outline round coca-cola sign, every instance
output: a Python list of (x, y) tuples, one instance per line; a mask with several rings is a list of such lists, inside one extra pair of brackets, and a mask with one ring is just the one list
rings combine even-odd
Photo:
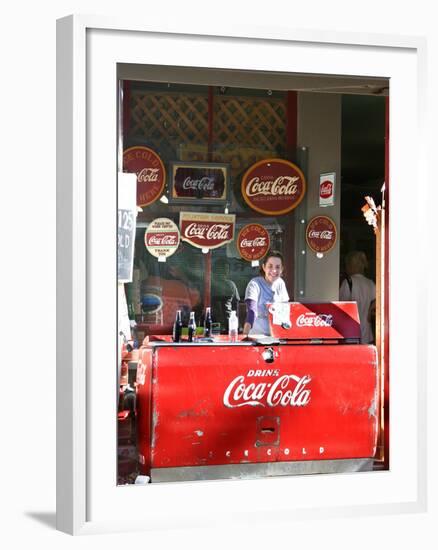
[(334, 221), (328, 217), (324, 216), (316, 216), (310, 220), (307, 226), (306, 233), (306, 240), (310, 249), (317, 253), (325, 253), (331, 250), (335, 245), (337, 238), (337, 229)]
[(268, 231), (260, 224), (248, 224), (241, 229), (238, 235), (237, 245), (240, 255), (244, 260), (251, 261), (257, 261), (264, 257), (268, 250), (270, 245), (270, 239)]
[(146, 247), (150, 254), (158, 258), (166, 258), (174, 254), (178, 247), (180, 242), (180, 234), (177, 225), (171, 220), (167, 218), (157, 218), (149, 224), (148, 228), (146, 229), (144, 238)]
[(265, 159), (254, 164), (247, 170), (243, 177), (241, 187), (242, 195), (246, 203), (254, 210), (267, 215), (279, 215), (287, 213), (297, 207), (304, 197), (306, 189), (306, 184), (304, 174), (296, 165), (289, 161), (282, 159)]
[(166, 177), (164, 165), (160, 157), (152, 149), (141, 146), (135, 146), (125, 150), (123, 156), (123, 168), (124, 172), (133, 173), (137, 173), (137, 205), (142, 207), (154, 203), (161, 195), (164, 188)]

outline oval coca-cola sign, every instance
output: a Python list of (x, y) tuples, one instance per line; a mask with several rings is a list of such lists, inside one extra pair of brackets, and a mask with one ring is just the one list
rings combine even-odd
[(123, 156), (123, 172), (137, 173), (137, 205), (142, 207), (154, 203), (161, 195), (164, 188), (166, 177), (164, 165), (160, 157), (152, 149), (141, 146), (135, 146), (125, 150)]
[(337, 229), (334, 221), (328, 217), (324, 216), (316, 216), (310, 220), (307, 226), (306, 233), (306, 240), (309, 247), (312, 250), (317, 253), (325, 253), (331, 250), (335, 245), (337, 238)]
[(241, 187), (242, 195), (246, 203), (254, 210), (267, 215), (279, 215), (287, 213), (297, 207), (304, 197), (306, 189), (306, 184), (304, 174), (296, 165), (289, 161), (282, 159), (266, 159), (256, 163), (249, 168), (243, 177)]
[(237, 245), (240, 255), (244, 260), (251, 261), (257, 261), (264, 257), (268, 250), (270, 245), (270, 239), (268, 231), (260, 224), (248, 224), (241, 229), (238, 235)]
[(144, 238), (146, 247), (150, 254), (158, 258), (166, 258), (174, 254), (178, 247), (180, 242), (180, 234), (177, 225), (171, 220), (167, 218), (157, 218), (149, 224), (148, 228), (146, 229)]

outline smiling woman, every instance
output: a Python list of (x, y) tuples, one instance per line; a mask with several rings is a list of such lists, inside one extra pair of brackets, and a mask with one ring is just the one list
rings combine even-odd
[(285, 283), (281, 277), (284, 267), (283, 257), (281, 253), (277, 251), (269, 251), (262, 261), (260, 271), (260, 276), (254, 278), (248, 283), (245, 294), (245, 301), (247, 308), (247, 315), (243, 329), (244, 335), (270, 335), (267, 304), (271, 304), (275, 302), (289, 302), (289, 297)]

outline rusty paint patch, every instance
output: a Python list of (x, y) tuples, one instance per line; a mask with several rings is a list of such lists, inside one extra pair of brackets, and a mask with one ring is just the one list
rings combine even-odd
[(159, 424), (159, 414), (156, 409), (153, 410), (152, 425), (152, 430), (151, 445), (151, 449), (155, 449), (156, 437), (156, 429)]
[(377, 418), (377, 410), (376, 401), (377, 400), (373, 399), (369, 408), (368, 409), (368, 413), (369, 417), (372, 417)]

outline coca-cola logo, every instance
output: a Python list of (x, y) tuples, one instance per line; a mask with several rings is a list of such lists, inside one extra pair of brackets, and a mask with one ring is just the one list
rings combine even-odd
[(272, 378), (260, 380), (260, 377), (252, 381), (251, 371), (246, 375), (240, 375), (234, 378), (229, 384), (225, 390), (223, 396), (223, 404), (229, 408), (237, 408), (245, 406), (275, 407), (280, 406), (302, 407), (309, 404), (311, 395), (311, 390), (308, 386), (311, 380), (310, 375), (300, 376), (293, 374), (287, 374), (281, 375), (278, 373), (277, 378), (272, 381)]
[(242, 258), (248, 261), (254, 261), (259, 260), (265, 256), (270, 246), (270, 237), (268, 232), (261, 224), (248, 224), (240, 230), (237, 241), (237, 247)]
[(245, 190), (248, 197), (254, 197), (259, 195), (272, 196), (288, 195), (292, 196), (296, 194), (298, 189), (297, 181), (299, 181), (299, 177), (280, 176), (273, 180), (262, 181), (258, 176), (251, 179), (248, 183)]
[(200, 179), (192, 179), (188, 176), (183, 182), (182, 187), (185, 191), (188, 189), (198, 191), (210, 191), (214, 190), (214, 179), (212, 178), (204, 177)]
[(249, 168), (243, 177), (241, 187), (242, 195), (245, 201), (252, 209), (265, 214), (272, 214), (277, 215), (289, 212), (298, 206), (305, 194), (306, 186), (304, 175), (298, 167), (289, 161), (282, 159), (267, 159), (256, 163)]
[(191, 199), (222, 200), (226, 200), (226, 186), (227, 174), (226, 167), (210, 164), (199, 164), (173, 163), (172, 168), (173, 187), (172, 190), (172, 199), (181, 200), (186, 199)]
[(188, 212), (180, 212), (180, 222), (181, 238), (196, 247), (206, 249), (210, 249), (219, 247), (233, 240), (234, 236), (235, 215), (221, 214), (200, 214)]
[(144, 183), (151, 182), (153, 183), (158, 182), (159, 178), (159, 168), (143, 168), (137, 175), (137, 182), (140, 183)]
[(166, 177), (164, 165), (157, 153), (148, 147), (136, 146), (125, 150), (123, 156), (123, 171), (137, 174), (137, 205), (142, 207), (153, 203), (160, 197), (163, 191)]
[(312, 250), (317, 253), (325, 253), (331, 250), (335, 245), (337, 238), (337, 229), (334, 221), (328, 217), (324, 216), (315, 216), (308, 224), (306, 231), (306, 240), (309, 247)]
[(257, 247), (266, 246), (268, 240), (264, 237), (257, 237), (253, 239), (243, 239), (240, 243), (243, 248), (252, 248)]
[(176, 246), (178, 242), (178, 234), (165, 234), (158, 233), (154, 234), (148, 235), (148, 246)]
[(146, 230), (144, 239), (147, 250), (154, 256), (158, 258), (166, 258), (172, 255), (178, 248), (180, 240), (180, 236), (178, 228), (174, 222), (167, 218), (158, 218), (151, 222)]
[(192, 237), (196, 237), (203, 240), (224, 240), (229, 238), (231, 228), (231, 224), (214, 224), (210, 225), (206, 224), (191, 223), (185, 228), (184, 232), (184, 236), (188, 238)]
[(320, 194), (321, 198), (329, 198), (332, 194), (333, 190), (333, 186), (332, 182), (328, 181), (326, 181), (320, 184)]
[(311, 230), (309, 232), (309, 238), (314, 239), (332, 240), (334, 232), (333, 231), (325, 230), (321, 231)]
[(299, 315), (296, 321), (297, 327), (331, 327), (333, 324), (333, 316), (330, 314), (317, 314), (313, 312), (307, 312)]

